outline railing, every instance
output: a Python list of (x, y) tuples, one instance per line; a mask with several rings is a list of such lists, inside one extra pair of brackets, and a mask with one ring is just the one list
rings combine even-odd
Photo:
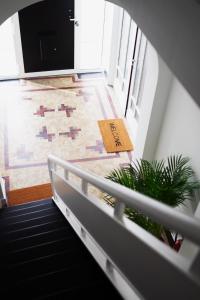
[[(194, 243), (199, 247), (200, 245), (200, 221), (196, 218), (190, 217), (155, 200), (131, 190), (105, 179), (84, 171), (54, 156), (50, 155), (48, 161), (49, 169), (54, 197), (55, 202), (80, 236), (99, 263), (97, 253), (99, 248), (105, 259), (105, 266), (101, 266), (107, 275), (125, 299), (136, 299), (137, 295), (149, 299), (175, 299), (177, 297), (184, 299), (200, 299), (200, 279), (197, 273), (193, 272), (194, 260), (191, 261), (177, 253), (135, 224), (124, 217), (124, 210), (126, 206), (139, 210), (157, 222), (179, 233), (187, 239)], [(88, 185), (91, 185), (112, 196), (117, 200), (114, 209), (105, 204), (101, 201), (88, 194)], [(80, 178), (82, 183), (80, 188), (70, 180), (70, 172)], [(97, 247), (95, 251), (91, 251), (90, 243), (86, 240), (87, 236)], [(73, 223), (74, 218), (80, 228), (76, 227)]]
[(7, 198), (6, 193), (5, 182), (4, 178), (0, 177), (0, 208), (2, 208), (6, 206), (7, 206)]

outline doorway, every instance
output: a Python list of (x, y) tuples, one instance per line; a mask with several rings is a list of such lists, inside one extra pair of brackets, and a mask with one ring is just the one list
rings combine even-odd
[(125, 10), (121, 9), (120, 13), (118, 17), (119, 21), (119, 25), (118, 32), (120, 32), (119, 38), (118, 53), (116, 64), (116, 72), (114, 82), (114, 88), (117, 95), (123, 113), (125, 114), (129, 89), (129, 85), (131, 74), (131, 70), (134, 60), (134, 50), (137, 39), (137, 35), (138, 29), (136, 24), (130, 17), (128, 13)]
[(141, 115), (142, 97), (141, 93), (142, 87), (142, 82), (143, 84), (142, 78), (144, 67), (145, 56), (147, 44), (147, 41), (145, 37), (142, 33), (140, 29), (138, 28), (136, 37), (135, 41), (135, 45), (134, 49), (133, 56), (132, 66), (130, 74), (129, 88), (127, 96), (126, 107), (125, 112), (125, 116), (129, 124), (131, 124), (131, 131), (134, 139), (135, 138), (136, 139), (138, 127), (140, 120)]
[[(18, 68), (17, 72), (11, 73), (9, 78), (7, 77), (7, 73), (3, 71), (1, 79), (13, 79), (26, 78), (42, 76), (49, 76), (62, 75), (76, 73), (101, 72), (105, 70), (105, 65), (109, 58), (109, 48), (112, 19), (113, 6), (103, 0), (45, 0), (25, 8), (14, 15), (6, 21), (11, 23), (13, 35), (13, 46), (14, 62)], [(0, 63), (4, 63), (7, 71), (7, 64), (13, 59), (5, 59), (1, 54)], [(9, 45), (5, 49), (12, 49)], [(6, 35), (12, 36), (7, 31)], [(108, 13), (109, 15), (109, 23), (108, 20)]]
[(24, 67), (26, 73), (33, 72), (50, 71), (55, 70), (74, 69), (74, 0), (60, 0), (55, 2), (55, 0), (45, 0), (25, 8), (19, 11), (19, 20), (22, 44)]
[(144, 78), (144, 65), (146, 53), (147, 39), (134, 21), (124, 9), (117, 7), (116, 6), (114, 15), (115, 29), (113, 32), (113, 53), (116, 52), (115, 62), (110, 69), (110, 78), (113, 78), (110, 83), (114, 88), (114, 93), (121, 109), (122, 114), (126, 119), (128, 123), (130, 131), (134, 141), (136, 140), (139, 125), (141, 126), (142, 102), (142, 96), (141, 92)]

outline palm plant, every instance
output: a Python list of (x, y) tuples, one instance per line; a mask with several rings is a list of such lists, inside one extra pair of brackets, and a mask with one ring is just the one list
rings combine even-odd
[[(157, 200), (173, 207), (176, 207), (182, 204), (187, 200), (192, 200), (193, 190), (200, 188), (200, 182), (195, 180), (194, 179), (194, 173), (192, 169), (188, 164), (189, 162), (189, 158), (179, 155), (169, 156), (166, 163), (164, 160), (158, 161), (149, 161), (142, 159), (141, 160), (122, 168), (113, 170), (106, 178)], [(160, 224), (158, 224), (142, 213), (126, 206), (125, 213), (127, 217), (160, 239), (167, 239), (169, 245), (173, 247), (174, 242), (171, 234), (169, 230), (165, 228)], [(106, 194), (105, 199), (108, 204), (114, 206), (114, 199), (110, 196)]]

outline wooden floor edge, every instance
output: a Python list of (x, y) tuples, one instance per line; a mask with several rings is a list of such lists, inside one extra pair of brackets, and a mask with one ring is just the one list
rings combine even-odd
[(14, 190), (7, 192), (8, 202), (8, 206), (12, 206), (16, 205), (30, 202), (44, 199), (52, 197), (52, 191), (50, 182), (49, 183), (43, 184), (35, 186), (19, 189)]

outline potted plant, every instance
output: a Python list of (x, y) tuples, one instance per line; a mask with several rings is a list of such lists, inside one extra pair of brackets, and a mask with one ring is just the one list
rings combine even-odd
[[(113, 170), (106, 178), (117, 183), (155, 199), (172, 207), (176, 207), (183, 204), (187, 200), (192, 200), (193, 192), (196, 189), (200, 188), (200, 182), (194, 179), (194, 172), (189, 164), (189, 158), (178, 155), (173, 155), (168, 158), (166, 162), (164, 160), (158, 161), (157, 160), (149, 161), (142, 159), (141, 160), (122, 168)], [(175, 248), (175, 241), (170, 230), (159, 224), (141, 212), (131, 208), (127, 207), (125, 209), (125, 213), (128, 218), (151, 233), (158, 238), (167, 242), (171, 247)], [(115, 201), (111, 196), (107, 195), (104, 198), (108, 204), (114, 206)]]

